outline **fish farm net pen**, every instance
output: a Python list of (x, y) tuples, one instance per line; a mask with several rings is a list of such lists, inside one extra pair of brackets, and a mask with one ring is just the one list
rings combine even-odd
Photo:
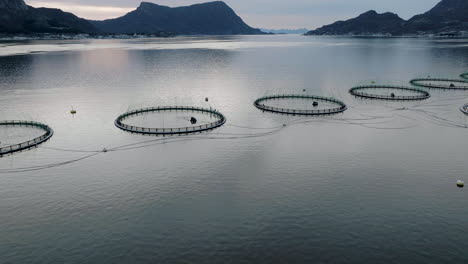
[[(215, 129), (222, 126), (226, 123), (226, 119), (224, 115), (218, 111), (213, 109), (207, 109), (199, 107), (177, 106), (165, 106), (161, 107), (151, 107), (139, 109), (131, 111), (124, 113), (117, 118), (114, 123), (116, 127), (122, 130), (134, 133), (152, 135), (180, 135), (193, 134), (211, 130)], [(197, 112), (206, 113), (217, 117), (217, 120), (203, 125), (189, 127), (169, 128), (158, 128), (142, 127), (129, 125), (124, 123), (124, 120), (130, 117), (145, 113), (167, 112), (176, 111)]]
[[(411, 101), (424, 100), (430, 98), (429, 92), (416, 88), (412, 88), (400, 86), (384, 85), (363, 85), (361, 86), (357, 86), (350, 89), (349, 93), (355, 96), (364, 98), (373, 99), (385, 100), (400, 101)], [(385, 94), (371, 93), (365, 91), (368, 90), (384, 90), (393, 91), (389, 95)], [(402, 91), (415, 93), (412, 95), (399, 95), (394, 92), (400, 92)]]
[[(302, 115), (306, 116), (321, 115), (329, 115), (341, 113), (347, 110), (346, 104), (339, 100), (332, 98), (325, 97), (319, 96), (307, 95), (287, 94), (282, 95), (273, 95), (261, 97), (254, 101), (254, 106), (263, 111), (283, 114), (290, 115)], [(309, 100), (313, 102), (313, 106), (316, 107), (318, 106), (318, 101), (334, 104), (337, 106), (333, 108), (323, 109), (300, 109), (286, 108), (270, 106), (264, 103), (276, 100), (280, 100), (283, 99), (300, 99)]]
[(52, 137), (54, 133), (53, 129), (46, 125), (41, 123), (32, 121), (10, 120), (0, 121), (0, 126), (20, 126), (33, 127), (38, 128), (44, 131), (44, 133), (38, 137), (32, 139), (27, 141), (2, 147), (0, 149), (0, 157), (4, 155), (11, 154), (17, 152), (35, 147), (47, 141)]
[(425, 88), (443, 89), (450, 90), (468, 90), (468, 80), (455, 79), (435, 78), (417, 78), (419, 79), (414, 79), (409, 82), (414, 86)]

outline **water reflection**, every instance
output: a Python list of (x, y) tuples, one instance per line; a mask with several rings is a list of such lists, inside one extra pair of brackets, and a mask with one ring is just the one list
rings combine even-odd
[[(137, 263), (228, 262), (233, 259), (245, 263), (375, 262), (466, 263), (467, 240), (462, 220), (468, 216), (468, 210), (458, 202), (468, 199), (467, 192), (456, 188), (455, 182), (466, 175), (466, 130), (452, 124), (468, 124), (467, 118), (458, 109), (467, 99), (468, 93), (459, 91), (432, 91), (432, 99), (422, 102), (390, 102), (363, 100), (350, 96), (347, 90), (363, 80), (375, 79), (380, 82), (388, 80), (405, 82), (423, 73), (457, 76), (468, 68), (466, 41), (438, 41), (415, 39), (308, 38), (297, 36), (264, 36), (260, 37), (191, 38), (158, 40), (103, 41), (59, 41), (57, 48), (54, 41), (22, 42), (2, 52), (47, 50), (43, 53), (0, 57), (1, 119), (28, 118), (46, 123), (55, 129), (55, 136), (40, 148), (0, 159), (0, 170), (55, 163), (79, 158), (89, 154), (74, 151), (93, 151), (145, 142), (142, 148), (103, 153), (79, 162), (44, 170), (1, 175), (0, 194), (0, 255), (4, 262)], [(113, 119), (130, 108), (168, 104), (204, 106), (222, 110), (229, 123), (209, 134), (196, 135), (196, 139), (156, 145), (155, 138), (126, 133), (114, 127)], [(300, 120), (296, 117), (263, 113), (251, 105), (260, 96), (275, 93), (303, 93), (337, 97), (349, 105), (349, 110), (338, 116)], [(278, 127), (282, 129), (265, 136), (251, 137)], [(72, 105), (77, 111), (76, 116), (68, 113)]]
[(28, 72), (31, 70), (32, 60), (33, 60), (32, 56), (12, 56), (10, 57), (0, 57), (0, 64), (2, 65), (0, 68), (0, 91), (8, 90), (23, 82), (24, 78), (28, 76)]

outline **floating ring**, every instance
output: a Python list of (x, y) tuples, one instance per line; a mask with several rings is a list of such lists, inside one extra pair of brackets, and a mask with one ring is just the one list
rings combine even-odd
[[(410, 81), (411, 84), (415, 86), (427, 88), (445, 89), (450, 90), (468, 90), (468, 80), (450, 79), (428, 78), (417, 78), (419, 79), (414, 79)], [(435, 84), (438, 83), (444, 83), (447, 85), (439, 84)], [(456, 84), (460, 84), (460, 86), (454, 85)], [(429, 82), (430, 83), (425, 83), (425, 82)]]
[[(286, 114), (291, 115), (328, 115), (335, 114), (343, 112), (347, 110), (347, 106), (343, 102), (333, 98), (329, 98), (325, 97), (308, 95), (296, 95), (293, 94), (289, 95), (277, 95), (267, 96), (259, 98), (254, 102), (254, 106), (259, 109), (265, 111), (276, 113)], [(316, 110), (312, 109), (310, 110), (298, 109), (284, 108), (276, 107), (265, 105), (265, 102), (272, 100), (277, 100), (279, 99), (299, 99), (314, 100), (336, 104), (338, 106), (334, 108)], [(314, 102), (314, 106), (318, 106), (318, 102)]]
[[(162, 107), (154, 107), (139, 109), (127, 112), (119, 116), (115, 121), (115, 126), (122, 130), (134, 133), (152, 135), (172, 135), (191, 134), (211, 130), (220, 127), (226, 123), (226, 119), (224, 115), (216, 110), (196, 107), (174, 106), (166, 106)], [(155, 112), (165, 112), (167, 111), (184, 111), (201, 112), (216, 116), (219, 120), (203, 125), (190, 127), (170, 128), (152, 128), (133, 126), (125, 124), (123, 121), (129, 117), (144, 113)]]
[[(384, 85), (368, 85), (366, 86), (358, 86), (353, 88), (349, 91), (352, 95), (365, 98), (385, 100), (405, 101), (418, 100), (424, 100), (430, 98), (430, 94), (428, 92), (421, 89), (405, 87), (400, 86)], [(364, 89), (388, 89), (404, 91), (410, 92), (414, 92), (416, 94), (411, 96), (401, 95), (395, 95), (393, 92), (389, 95), (382, 95), (374, 93), (374, 94), (363, 92)]]
[(44, 124), (36, 122), (30, 121), (6, 120), (8, 121), (0, 121), (0, 126), (27, 126), (32, 127), (39, 128), (45, 132), (45, 133), (38, 137), (28, 141), (3, 147), (0, 148), (0, 157), (7, 154), (11, 154), (17, 152), (35, 147), (47, 141), (53, 136), (54, 132), (52, 128)]

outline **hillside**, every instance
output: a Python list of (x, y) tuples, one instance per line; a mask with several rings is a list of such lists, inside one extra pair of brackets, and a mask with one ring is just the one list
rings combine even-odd
[(22, 0), (0, 0), (0, 32), (3, 33), (93, 33), (98, 31), (93, 25), (86, 20), (78, 17), (70, 13), (64, 12), (58, 9), (42, 8), (34, 8), (29, 6)]
[(162, 31), (188, 35), (197, 35), (201, 34), (214, 35), (260, 34), (264, 34), (260, 30), (250, 27), (224, 2), (217, 1), (207, 3), (175, 8), (168, 7), (146, 2), (141, 3), (137, 9), (119, 18), (100, 21), (91, 21), (101, 32), (117, 33), (153, 33)]
[(392, 13), (387, 13), (379, 14), (375, 11), (371, 10), (358, 16), (359, 17), (344, 21), (339, 21), (308, 32), (307, 35), (362, 35), (385, 34), (399, 34), (402, 30), (402, 26), (405, 21), (397, 15)]
[(432, 9), (429, 11), (423, 14), (415, 16), (406, 22), (404, 26), (404, 33), (441, 33), (451, 31), (468, 31), (468, 0), (443, 0)]
[(355, 18), (345, 21), (339, 21), (308, 32), (306, 35), (398, 35), (413, 35), (444, 34), (448, 32), (455, 34), (468, 34), (468, 0), (443, 0), (429, 11), (423, 14), (415, 16), (407, 21), (400, 18), (396, 15), (391, 13), (378, 14), (374, 11), (367, 12)]

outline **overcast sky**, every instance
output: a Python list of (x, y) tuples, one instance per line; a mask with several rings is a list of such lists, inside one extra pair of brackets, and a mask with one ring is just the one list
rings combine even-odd
[[(311, 29), (336, 21), (354, 17), (361, 13), (372, 9), (378, 12), (393, 12), (399, 14), (402, 18), (407, 19), (414, 15), (427, 11), (441, 0), (226, 0), (225, 2), (233, 8), (249, 25), (259, 28), (300, 28), (305, 27)], [(81, 17), (89, 19), (103, 19), (117, 17), (122, 15), (136, 8), (141, 1), (139, 0), (26, 0), (27, 4), (37, 7), (41, 6), (59, 8), (65, 11), (72, 12)], [(208, 0), (147, 0), (147, 2), (153, 2), (161, 5), (174, 6), (180, 6), (210, 1)]]

